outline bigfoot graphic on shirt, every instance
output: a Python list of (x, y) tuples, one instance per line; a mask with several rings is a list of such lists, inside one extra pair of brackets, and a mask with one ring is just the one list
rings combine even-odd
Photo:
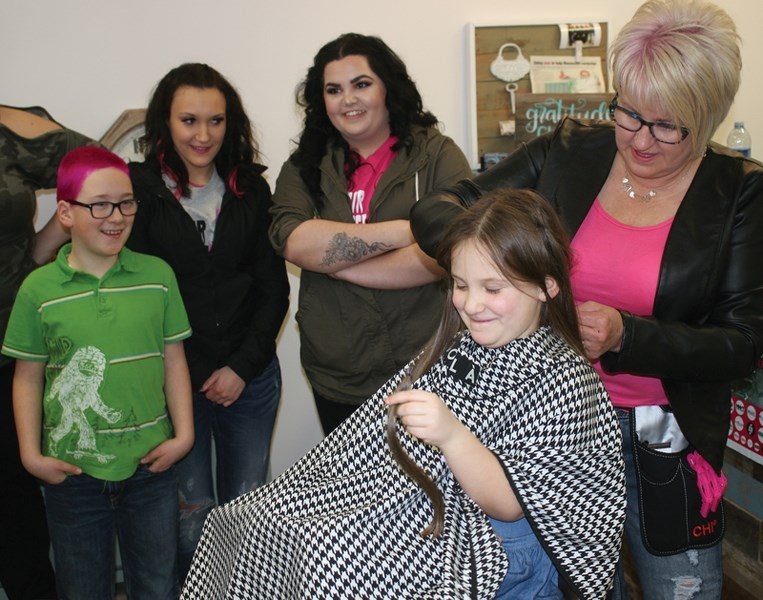
[(50, 390), (49, 401), (58, 401), (62, 408), (60, 422), (52, 431), (49, 438), (54, 448), (66, 436), (76, 430), (78, 437), (76, 449), (68, 452), (76, 458), (87, 456), (92, 457), (104, 464), (115, 457), (98, 451), (93, 427), (86, 412), (91, 411), (112, 424), (117, 422), (122, 416), (120, 411), (108, 407), (100, 397), (99, 388), (102, 383), (107, 362), (104, 354), (97, 347), (87, 346), (77, 350), (53, 383)]

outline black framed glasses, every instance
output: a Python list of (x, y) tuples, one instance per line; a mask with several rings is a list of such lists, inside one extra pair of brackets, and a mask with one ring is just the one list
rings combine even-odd
[(617, 103), (618, 97), (616, 94), (609, 106), (610, 117), (619, 127), (633, 133), (638, 132), (643, 126), (647, 126), (650, 133), (654, 139), (661, 143), (668, 144), (677, 144), (682, 142), (690, 133), (689, 129), (684, 127), (680, 127), (673, 123), (660, 121), (656, 122), (650, 122), (645, 120), (637, 113), (621, 106)]
[(139, 200), (130, 198), (119, 202), (99, 201), (89, 204), (79, 202), (75, 200), (66, 200), (66, 202), (72, 205), (84, 207), (90, 211), (92, 218), (99, 219), (105, 219), (110, 217), (113, 213), (115, 209), (119, 209), (120, 213), (124, 216), (132, 216), (136, 214), (138, 209)]

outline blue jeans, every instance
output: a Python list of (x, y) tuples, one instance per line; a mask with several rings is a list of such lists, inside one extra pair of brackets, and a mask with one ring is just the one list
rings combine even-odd
[[(616, 409), (623, 435), (627, 490), (627, 509), (625, 527), (625, 538), (634, 560), (644, 598), (652, 600), (720, 600), (723, 581), (722, 558), (722, 544), (713, 547), (683, 552), (667, 556), (652, 555), (644, 546), (641, 538), (637, 480), (635, 470), (632, 448), (629, 411)], [(622, 559), (618, 566), (612, 600), (624, 600), (629, 598), (624, 578)]]
[[(278, 359), (274, 358), (270, 365), (257, 377), (249, 382), (236, 402), (226, 408), (210, 401), (201, 393), (193, 393), (194, 411), (195, 443), (190, 453), (177, 464), (180, 504), (180, 535), (178, 541), (178, 559), (180, 582), (184, 581), (200, 537), (205, 518), (216, 505), (225, 503), (265, 483), (269, 468), (271, 439), (281, 394), (281, 374)], [(213, 478), (212, 447), (214, 438), (216, 469), (216, 486)]]
[(129, 479), (117, 482), (103, 481), (86, 475), (70, 476), (59, 485), (45, 485), (45, 504), (53, 548), (59, 600), (112, 600), (114, 596), (115, 553), (114, 544), (115, 531), (119, 542), (127, 596), (132, 600), (175, 600), (178, 596), (178, 590), (175, 552), (178, 526), (177, 480), (174, 468), (154, 475), (142, 464)]
[(563, 595), (558, 585), (558, 572), (525, 518), (512, 522), (499, 521), (489, 518), (491, 524), (501, 540), (509, 561), (508, 572), (495, 598), (501, 600), (512, 598), (529, 599), (562, 600)]

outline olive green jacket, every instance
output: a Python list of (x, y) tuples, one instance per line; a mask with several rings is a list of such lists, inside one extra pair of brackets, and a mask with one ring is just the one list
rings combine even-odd
[[(360, 404), (414, 356), (433, 333), (440, 315), (442, 298), (440, 283), (434, 283), (404, 290), (381, 290), (367, 288), (334, 279), (324, 274), (303, 270), (300, 279), (299, 304), (296, 316), (300, 331), (302, 364), (311, 385), (322, 396), (340, 403)], [(380, 222), (408, 218), (410, 209), (419, 198), (433, 190), (455, 184), (458, 180), (471, 176), (470, 168), (463, 154), (453, 141), (432, 128), (414, 131), (414, 143), (409, 152), (401, 149), (380, 180), (372, 198), (368, 222)], [(282, 254), (288, 237), (299, 224), (316, 217), (341, 222), (353, 223), (344, 170), (344, 150), (331, 148), (324, 157), (321, 166), (321, 187), (324, 197), (320, 205), (311, 197), (296, 167), (290, 160), (285, 163), (277, 180), (272, 209), (271, 241), (277, 252)]]

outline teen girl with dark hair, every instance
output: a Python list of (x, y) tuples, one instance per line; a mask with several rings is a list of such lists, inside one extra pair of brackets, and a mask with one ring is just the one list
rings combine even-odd
[[(274, 253), (268, 240), (270, 189), (261, 174), (266, 168), (256, 163), (258, 155), (250, 124), (237, 91), (219, 72), (205, 64), (184, 64), (171, 71), (157, 84), (146, 115), (146, 162), (130, 164), (135, 196), (141, 203), (128, 244), (132, 249), (160, 256), (174, 268), (193, 331), (186, 350), (194, 391), (195, 446), (178, 467), (180, 490), (180, 525), (179, 558), (181, 582), (190, 563), (205, 517), (218, 502), (224, 502), (263, 484), (267, 476), (271, 438), (281, 391), (281, 374), (276, 352), (276, 339), (288, 306), (288, 282), (283, 260)], [(215, 442), (217, 465), (215, 488), (212, 473), (211, 441)]]

